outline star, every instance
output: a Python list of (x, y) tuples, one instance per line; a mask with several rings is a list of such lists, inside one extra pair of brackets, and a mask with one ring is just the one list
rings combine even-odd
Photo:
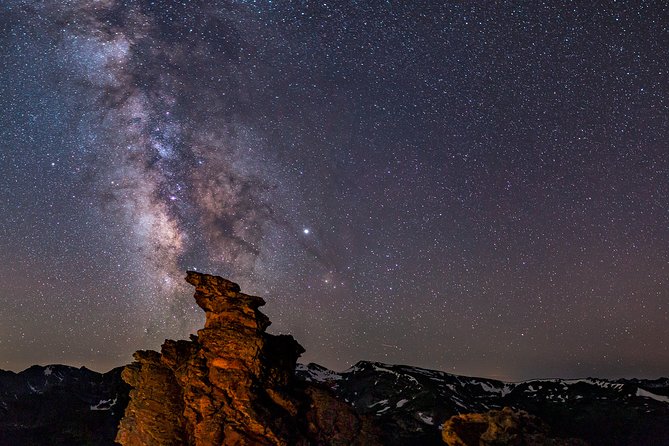
[[(669, 229), (669, 161), (666, 144), (668, 50), (661, 18), (668, 16), (664, 2), (637, 2), (625, 8), (600, 8), (592, 2), (474, 2), (464, 9), (458, 2), (347, 2), (192, 2), (164, 0), (159, 7), (148, 2), (73, 0), (58, 2), (0, 1), (0, 61), (0, 315), (0, 367), (19, 369), (35, 363), (68, 361), (102, 370), (131, 361), (134, 350), (158, 347), (165, 338), (184, 339), (202, 324), (180, 279), (189, 266), (237, 281), (244, 290), (267, 298), (275, 332), (298, 333), (307, 351), (302, 359), (340, 370), (362, 359), (389, 361), (484, 375), (500, 366), (515, 380), (540, 376), (633, 375), (660, 376), (669, 362), (667, 289)], [(377, 339), (387, 339), (389, 357), (378, 358)]]

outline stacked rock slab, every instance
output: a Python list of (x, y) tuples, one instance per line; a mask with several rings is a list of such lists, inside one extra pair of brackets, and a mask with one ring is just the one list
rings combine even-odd
[[(262, 298), (241, 293), (238, 285), (220, 277), (189, 271), (185, 280), (196, 287), (195, 300), (206, 313), (205, 327), (188, 341), (165, 341), (160, 352), (138, 351), (134, 356), (136, 361), (123, 371), (123, 379), (133, 387), (125, 415), (120, 423), (116, 441), (125, 446), (191, 445), (195, 446), (248, 445), (288, 445), (335, 444), (330, 439), (336, 439), (337, 444), (377, 444), (371, 427), (350, 406), (344, 405), (324, 390), (309, 389), (292, 382), (297, 359), (304, 350), (291, 336), (274, 336), (264, 332), (271, 322), (257, 309), (265, 303)], [(340, 425), (327, 426), (329, 418), (320, 416), (327, 407), (338, 407), (342, 417), (349, 421), (343, 429)], [(338, 435), (322, 435), (334, 429)]]

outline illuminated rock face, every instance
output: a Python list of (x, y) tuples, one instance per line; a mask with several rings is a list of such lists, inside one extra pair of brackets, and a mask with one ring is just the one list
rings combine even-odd
[(516, 411), (508, 407), (498, 410), (494, 410), (484, 413), (463, 414), (452, 417), (443, 424), (442, 431), (442, 437), (445, 444), (449, 446), (492, 446), (496, 445), (525, 446), (588, 446), (583, 440), (551, 438), (547, 436), (548, 428), (542, 421), (524, 411)]
[(369, 422), (356, 414), (350, 406), (337, 400), (325, 390), (306, 384), (293, 382), (296, 360), (304, 350), (291, 336), (274, 336), (264, 332), (271, 322), (257, 309), (265, 303), (262, 298), (241, 293), (238, 285), (217, 276), (188, 272), (186, 280), (196, 288), (195, 301), (206, 313), (205, 327), (188, 341), (165, 341), (160, 352), (138, 351), (135, 355), (136, 361), (123, 371), (123, 379), (133, 387), (125, 415), (120, 424), (116, 441), (125, 446), (180, 445), (208, 446), (237, 445), (376, 444)]

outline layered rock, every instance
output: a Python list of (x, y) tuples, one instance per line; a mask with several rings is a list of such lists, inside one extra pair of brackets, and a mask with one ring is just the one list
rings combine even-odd
[(271, 322), (257, 309), (265, 303), (262, 298), (241, 293), (238, 285), (222, 278), (188, 271), (186, 280), (196, 288), (195, 301), (206, 313), (205, 327), (188, 341), (165, 341), (160, 352), (140, 351), (135, 354), (136, 361), (123, 371), (123, 379), (133, 387), (125, 416), (121, 421), (116, 441), (125, 446), (189, 445), (198, 446), (240, 445), (377, 444), (376, 435), (370, 423), (355, 413), (351, 406), (338, 400), (324, 388), (292, 382), (297, 359), (304, 350), (291, 336), (275, 336), (264, 332)]
[(506, 406), (501, 410), (494, 410), (484, 413), (463, 414), (451, 417), (442, 427), (442, 437), (445, 444), (449, 446), (489, 446), (498, 445), (521, 446), (588, 446), (583, 440), (550, 438), (547, 433), (549, 428), (539, 419), (522, 410), (516, 411)]

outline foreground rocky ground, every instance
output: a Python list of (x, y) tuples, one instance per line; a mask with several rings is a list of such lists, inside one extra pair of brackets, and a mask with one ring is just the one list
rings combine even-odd
[(205, 327), (189, 340), (164, 342), (161, 352), (138, 351), (133, 364), (104, 374), (65, 366), (32, 367), (20, 373), (0, 371), (0, 446), (45, 445), (113, 445), (180, 445), (469, 445), (508, 444), (583, 445), (582, 438), (592, 445), (669, 445), (669, 379), (648, 380), (556, 379), (513, 383), (459, 376), (420, 368), (362, 361), (341, 374), (314, 364), (295, 364), (303, 349), (291, 336), (274, 336), (265, 332), (270, 321), (258, 309), (265, 303), (261, 298), (242, 294), (237, 285), (219, 277), (189, 272), (186, 280), (196, 288), (195, 300), (206, 313)]

